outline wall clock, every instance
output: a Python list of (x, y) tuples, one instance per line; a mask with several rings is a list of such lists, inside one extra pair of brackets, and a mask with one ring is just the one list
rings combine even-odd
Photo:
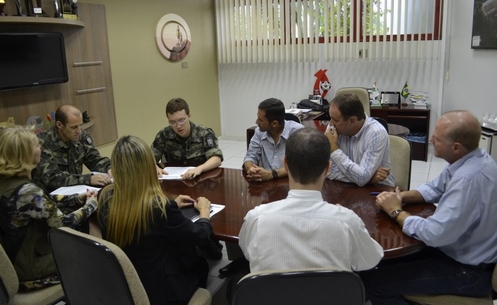
[(178, 61), (186, 57), (191, 47), (191, 34), (188, 26), (184, 19), (175, 14), (169, 14), (162, 16), (157, 25), (156, 32), (156, 44), (160, 53), (167, 59), (171, 61)]

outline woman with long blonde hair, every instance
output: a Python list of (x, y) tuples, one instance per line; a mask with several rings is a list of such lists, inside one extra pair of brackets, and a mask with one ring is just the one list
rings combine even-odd
[[(121, 247), (133, 263), (147, 292), (151, 304), (187, 304), (197, 287), (205, 287), (208, 273), (208, 263), (196, 254), (195, 246), (208, 244), (211, 233), (210, 216), (210, 201), (202, 197), (195, 200), (182, 194), (173, 201), (168, 199), (162, 191), (157, 175), (155, 161), (151, 148), (142, 140), (134, 136), (123, 136), (117, 142), (111, 157), (111, 166), (113, 173), (114, 183), (104, 188), (99, 198), (99, 208), (98, 215), (103, 237)], [(179, 208), (193, 205), (199, 211), (200, 219), (195, 223), (184, 217)]]
[(0, 130), (0, 241), (16, 270), (20, 283), (20, 290), (34, 290), (58, 283), (55, 264), (47, 237), (48, 229), (64, 226), (76, 227), (86, 220), (97, 207), (97, 193), (88, 190), (86, 194), (80, 195), (76, 194), (68, 196), (51, 196), (36, 184), (31, 181), (31, 172), (37, 165), (40, 160), (41, 151), (37, 137), (31, 129), (15, 126)]

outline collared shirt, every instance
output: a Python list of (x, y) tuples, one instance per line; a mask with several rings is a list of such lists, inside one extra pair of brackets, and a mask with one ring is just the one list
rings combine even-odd
[(308, 190), (290, 190), (286, 199), (258, 206), (247, 213), (239, 235), (239, 244), (245, 256), (250, 263), (251, 271), (334, 267), (344, 270), (367, 270), (377, 265), (383, 255), (383, 250), (377, 242), (371, 238), (362, 220), (352, 211), (346, 208), (331, 204), (323, 200), (321, 192)]
[[(388, 134), (382, 125), (376, 120), (366, 116), (365, 122), (357, 134), (351, 137), (343, 135), (338, 136), (338, 149), (331, 153), (330, 158), (332, 165), (327, 176), (328, 179), (354, 183), (360, 186), (366, 185), (372, 178), (379, 167), (391, 168), (390, 157), (390, 142)], [(386, 179), (377, 183), (393, 186), (395, 185), (394, 178), (391, 173)]]
[(32, 175), (35, 182), (49, 192), (63, 186), (78, 185), (91, 185), (91, 173), (82, 175), (84, 164), (91, 172), (101, 172), (106, 173), (110, 168), (110, 159), (106, 157), (102, 157), (99, 152), (95, 147), (90, 135), (83, 129), (78, 140), (65, 143), (60, 136), (55, 125), (48, 130), (38, 135), (41, 148), (41, 157), (37, 168), (33, 170)]
[(433, 215), (425, 219), (417, 216), (410, 216), (406, 218), (403, 228), (403, 232), (408, 235), (419, 239), (429, 246), (437, 247), (447, 255), (464, 264), (477, 265), (481, 263), (497, 263), (497, 164), (486, 152), (478, 148), (445, 168), (437, 178), (416, 188), (427, 203), (438, 203), (437, 209)]
[[(203, 164), (210, 158), (214, 156), (219, 156), (222, 162), (223, 158), (222, 152), (218, 147), (218, 140), (213, 130), (190, 122), (190, 136), (186, 138), (182, 138), (176, 134), (171, 126), (166, 127), (157, 134), (151, 147), (154, 153), (157, 162), (161, 161), (177, 165), (194, 166), (198, 166)], [(163, 156), (165, 160), (162, 160)]]
[(295, 131), (305, 126), (293, 121), (285, 121), (284, 129), (277, 144), (268, 132), (261, 132), (259, 127), (256, 128), (253, 137), (252, 137), (245, 157), (243, 163), (247, 161), (251, 161), (255, 164), (260, 166), (267, 170), (275, 170), (283, 167), (283, 158), (285, 154), (286, 142), (289, 136)]

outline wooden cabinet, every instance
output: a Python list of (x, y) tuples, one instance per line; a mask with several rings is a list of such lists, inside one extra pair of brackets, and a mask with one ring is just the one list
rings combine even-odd
[(410, 141), (413, 149), (413, 160), (418, 160), (427, 161), (430, 117), (430, 109), (421, 109), (415, 108), (411, 105), (404, 107), (393, 107), (371, 108), (370, 111), (372, 117), (379, 117), (385, 119), (388, 123), (402, 125), (410, 129), (410, 135), (424, 135), (424, 142)]
[(44, 120), (47, 113), (54, 111), (62, 104), (71, 104), (83, 111), (87, 111), (93, 123), (88, 125), (87, 131), (92, 137), (96, 146), (117, 140), (117, 129), (111, 72), (106, 22), (105, 6), (97, 4), (78, 3), (78, 12), (80, 20), (76, 21), (45, 17), (24, 17), (14, 16), (0, 17), (0, 32), (60, 32), (64, 34), (69, 81), (66, 83), (19, 89), (8, 91), (0, 91), (0, 121), (6, 121), (8, 117), (14, 117), (16, 124), (25, 124), (28, 118), (32, 116), (39, 116)]

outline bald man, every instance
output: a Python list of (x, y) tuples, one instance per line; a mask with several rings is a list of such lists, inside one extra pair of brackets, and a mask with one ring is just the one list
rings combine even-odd
[[(38, 135), (39, 140), (42, 152), (40, 161), (37, 167), (33, 170), (32, 175), (34, 181), (49, 192), (63, 186), (80, 185), (87, 185), (101, 187), (111, 183), (110, 172), (110, 159), (106, 157), (102, 157), (96, 148), (89, 134), (81, 128), (83, 121), (81, 111), (72, 105), (62, 105), (57, 110), (55, 114), (55, 124), (48, 130)], [(107, 173), (105, 174), (82, 174), (84, 164), (92, 172)]]
[[(421, 294), (440, 295), (457, 295), (473, 297), (489, 296), (492, 290), (491, 283), (492, 272), (497, 261), (497, 222), (495, 218), (497, 214), (497, 164), (487, 152), (479, 148), (481, 129), (478, 119), (466, 111), (453, 111), (443, 114), (437, 122), (430, 141), (434, 147), (434, 155), (445, 160), (449, 163), (438, 177), (414, 190), (402, 192), (383, 192), (377, 196), (377, 206), (391, 217), (393, 221), (398, 223), (406, 235), (419, 239), (427, 245), (427, 249), (413, 256), (409, 256), (394, 264), (380, 266), (375, 270), (361, 273), (367, 295), (372, 304), (408, 304), (402, 295), (417, 295)], [(403, 210), (403, 206), (412, 203), (438, 203), (435, 213), (427, 218), (415, 216)]]

